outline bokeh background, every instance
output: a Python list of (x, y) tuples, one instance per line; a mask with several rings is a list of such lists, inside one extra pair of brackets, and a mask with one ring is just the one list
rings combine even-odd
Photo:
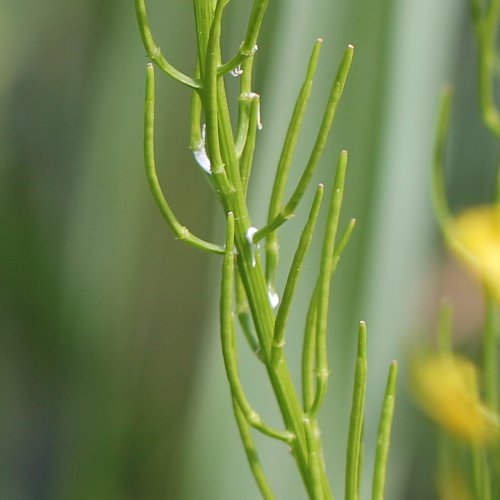
[[(136, 26), (133, 2), (85, 0), (0, 1), (0, 433), (0, 498), (9, 500), (258, 499), (233, 421), (218, 341), (217, 307), (220, 260), (175, 242), (150, 197), (143, 172), (142, 127), (145, 55)], [(455, 83), (456, 93), (449, 157), (449, 193), (454, 210), (491, 198), (498, 146), (483, 129), (478, 115), (475, 82), (475, 52), (466, 1), (440, 0), (337, 0), (271, 1), (259, 44), (255, 90), (262, 95), (262, 121), (250, 197), (255, 226), (263, 223), (279, 149), (314, 39), (320, 36), (325, 40), (311, 105), (292, 174), (291, 187), (307, 157), (338, 62), (347, 43), (356, 45), (355, 59), (330, 142), (315, 180), (330, 183), (339, 148), (350, 149), (350, 167), (343, 221), (356, 217), (359, 222), (335, 280), (332, 307), (330, 390), (321, 419), (335, 495), (342, 496), (344, 458), (357, 322), (366, 319), (369, 330), (369, 364), (364, 491), (369, 490), (375, 433), (389, 361), (400, 359), (400, 383), (387, 490), (388, 500), (435, 499), (432, 475), (433, 431), (407, 396), (405, 375), (409, 350), (430, 338), (442, 290), (464, 296), (460, 324), (473, 331), (482, 306), (474, 308), (473, 285), (465, 282), (440, 249), (429, 198), (432, 145), (439, 90), (446, 81)], [(189, 150), (189, 92), (165, 77), (158, 77), (157, 150), (161, 178), (168, 197), (183, 223), (205, 238), (221, 238), (222, 213)], [(166, 56), (184, 71), (193, 72), (195, 49), (191, 1), (150, 0), (148, 4), (156, 36)], [(282, 445), (256, 438), (278, 498), (301, 499), (305, 496), (288, 452)], [(264, 376), (241, 342), (242, 373), (251, 400), (267, 420), (280, 423)], [(297, 362), (306, 301), (315, 275), (319, 238), (299, 289), (286, 346), (292, 362)], [(233, 0), (225, 13), (224, 54), (229, 58), (242, 40), (250, 2)], [(307, 210), (303, 205), (296, 218), (281, 231), (284, 270)]]

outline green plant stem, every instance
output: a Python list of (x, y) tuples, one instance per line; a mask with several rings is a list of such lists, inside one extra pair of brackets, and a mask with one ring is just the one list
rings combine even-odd
[(226, 63), (220, 66), (218, 70), (219, 75), (222, 75), (232, 70), (241, 64), (245, 59), (254, 55), (257, 48), (256, 44), (264, 15), (268, 5), (268, 0), (255, 0), (251, 12), (246, 35), (244, 40), (240, 46), (239, 50), (235, 57)]
[(146, 76), (146, 95), (144, 125), (144, 153), (146, 173), (150, 188), (154, 198), (163, 216), (178, 239), (187, 243), (199, 249), (220, 254), (224, 253), (224, 249), (217, 245), (207, 242), (202, 239), (195, 236), (184, 226), (178, 221), (166, 200), (163, 194), (162, 189), (157, 176), (154, 151), (154, 119), (155, 97), (155, 90), (154, 67), (150, 62), (147, 66)]
[(297, 185), (289, 200), (272, 221), (258, 231), (254, 236), (254, 242), (258, 242), (276, 229), (293, 216), (296, 208), (303, 196), (314, 172), (317, 166), (328, 137), (338, 106), (349, 71), (353, 56), (354, 47), (350, 44), (345, 52), (335, 79), (333, 83), (322, 121), (309, 160)]
[[(251, 226), (248, 211), (245, 203), (225, 92), (224, 83), (217, 75), (217, 61), (221, 58), (218, 43), (220, 36), (220, 22), (225, 2), (219, 2), (216, 7), (209, 38), (206, 67), (206, 80), (203, 95), (207, 125), (207, 143), (212, 166), (212, 173), (225, 210), (233, 212), (235, 217), (235, 244), (238, 254), (238, 269), (248, 300), (260, 345), (265, 359), (269, 361), (274, 320), (267, 293), (267, 288), (262, 271), (259, 256), (247, 238), (248, 230)], [(303, 427), (301, 410), (286, 363), (282, 362), (276, 367), (267, 366), (268, 374), (287, 429), (296, 437), (290, 445), (308, 492), (311, 487), (308, 480), (307, 444)], [(215, 174), (214, 164), (219, 172), (227, 173), (228, 183), (220, 186), (219, 179)]]
[(372, 500), (384, 500), (385, 479), (386, 477), (388, 456), (392, 423), (394, 412), (396, 390), (397, 364), (393, 361), (390, 367), (388, 379), (383, 404), (378, 431), (372, 490)]
[(256, 93), (251, 99), (249, 114), (248, 132), (246, 138), (245, 144), (241, 154), (240, 164), (241, 180), (244, 191), (244, 196), (246, 197), (253, 158), (255, 149), (257, 128), (258, 128), (258, 122), (260, 110), (260, 98)]
[(330, 290), (335, 244), (335, 239), (338, 227), (343, 196), (347, 161), (347, 151), (343, 150), (340, 155), (337, 167), (327, 220), (318, 281), (318, 290), (316, 328), (316, 390), (314, 400), (311, 407), (307, 409), (307, 413), (312, 416), (316, 415), (322, 403), (326, 389), (329, 374), (327, 348), (327, 328)]
[(161, 53), (161, 51), (154, 41), (149, 25), (147, 17), (147, 12), (145, 4), (145, 0), (135, 0), (135, 5), (136, 15), (142, 40), (148, 56), (154, 64), (166, 74), (183, 84), (194, 89), (198, 89), (202, 86), (199, 81), (186, 75), (177, 69), (167, 61)]
[(289, 313), (298, 279), (306, 253), (312, 240), (313, 233), (317, 219), (323, 195), (324, 186), (320, 184), (316, 192), (308, 219), (300, 238), (298, 246), (289, 271), (284, 291), (282, 301), (277, 314), (274, 330), (271, 358), (271, 362), (276, 365), (281, 357), (285, 341), (285, 330)]
[(225, 367), (232, 394), (237, 401), (240, 409), (250, 426), (271, 437), (290, 443), (295, 437), (289, 432), (282, 432), (274, 430), (263, 423), (260, 417), (251, 407), (246, 397), (239, 377), (237, 361), (237, 352), (235, 339), (233, 315), (232, 299), (234, 275), (234, 258), (233, 254), (234, 240), (234, 215), (230, 212), (227, 217), (227, 227), (226, 242), (222, 273), (220, 310), (221, 326), (221, 343)]
[[(302, 353), (302, 385), (303, 407), (310, 408), (314, 399), (314, 381), (316, 341), (316, 321), (318, 306), (317, 307), (318, 297), (318, 284), (317, 282), (312, 294), (307, 314)], [(355, 219), (351, 219), (335, 250), (332, 265), (331, 274), (334, 274), (343, 251), (349, 240), (356, 223)]]
[(450, 87), (446, 87), (443, 91), (441, 95), (435, 139), (433, 158), (432, 185), (432, 198), (434, 210), (437, 220), (443, 235), (448, 239), (450, 238), (449, 233), (449, 222), (451, 217), (448, 206), (446, 193), (444, 169), (444, 164), (446, 145), (446, 140), (448, 132), (450, 118), (452, 97), (452, 92)]
[(348, 438), (345, 483), (345, 500), (358, 500), (359, 496), (359, 482), (361, 474), (360, 465), (360, 459), (362, 439), (362, 434), (364, 418), (364, 406), (366, 387), (367, 369), (366, 346), (366, 325), (362, 321), (359, 326), (357, 359), (356, 364), (351, 412)]
[(491, 0), (486, 7), (477, 0), (471, 0), (473, 23), (478, 45), (478, 74), (479, 96), (482, 115), (484, 123), (497, 138), (500, 138), (500, 115), (495, 100), (495, 69), (496, 47), (496, 39), (498, 23), (500, 12), (500, 0)]
[[(286, 183), (290, 169), (291, 163), (302, 125), (304, 116), (311, 92), (320, 52), (322, 40), (317, 40), (313, 48), (310, 58), (305, 79), (303, 83), (294, 108), (282, 149), (276, 172), (269, 208), (268, 213), (268, 224), (279, 214), (284, 196)], [(279, 249), (277, 231), (273, 231), (268, 234), (266, 238), (266, 277), (268, 284), (275, 288)]]
[(239, 407), (236, 399), (233, 396), (232, 400), (234, 413), (238, 427), (249, 465), (255, 480), (264, 500), (274, 500), (274, 495), (268, 482), (259, 459), (256, 447), (248, 424), (243, 413)]

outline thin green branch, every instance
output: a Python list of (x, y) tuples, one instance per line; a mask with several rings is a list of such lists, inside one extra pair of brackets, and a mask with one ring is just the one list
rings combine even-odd
[(252, 75), (254, 58), (250, 57), (244, 61), (240, 69), (239, 80), (240, 78), (240, 87), (238, 103), (238, 118), (235, 145), (238, 157), (240, 157), (245, 146), (248, 132), (251, 113), (250, 107), (251, 108), (254, 98), (258, 96), (257, 94), (253, 93), (251, 89), (252, 79)]
[(257, 45), (256, 44), (264, 15), (268, 5), (268, 0), (255, 0), (253, 5), (248, 24), (246, 36), (239, 49), (237, 54), (229, 61), (218, 68), (219, 75), (223, 75), (234, 69), (244, 62), (245, 59), (254, 55), (257, 49)]
[(329, 374), (327, 347), (327, 328), (329, 304), (331, 273), (333, 262), (335, 242), (343, 196), (347, 161), (347, 151), (343, 150), (340, 155), (337, 168), (327, 220), (318, 280), (318, 291), (316, 329), (316, 391), (313, 403), (307, 411), (310, 415), (315, 416), (324, 398)]
[(358, 500), (359, 496), (359, 492), (358, 487), (361, 474), (360, 467), (360, 459), (362, 440), (362, 434), (364, 418), (364, 412), (367, 372), (366, 341), (366, 326), (364, 322), (360, 322), (358, 337), (358, 346), (351, 411), (348, 438), (345, 483), (345, 500)]
[(448, 132), (451, 110), (452, 92), (450, 87), (446, 87), (442, 92), (438, 115), (438, 119), (435, 138), (433, 157), (432, 186), (432, 200), (435, 214), (442, 233), (447, 238), (449, 238), (449, 223), (451, 218), (447, 200), (445, 182), (444, 165), (446, 146), (446, 140)]
[(178, 70), (166, 60), (162, 54), (159, 46), (157, 46), (152, 35), (147, 16), (145, 0), (135, 0), (135, 5), (136, 15), (142, 40), (147, 53), (152, 62), (158, 66), (158, 68), (171, 77), (190, 88), (197, 89), (201, 88), (200, 81), (190, 77)]
[(287, 203), (275, 217), (274, 219), (256, 233), (254, 237), (254, 242), (258, 242), (280, 226), (285, 222), (292, 217), (298, 204), (302, 198), (305, 192), (319, 161), (335, 116), (352, 60), (354, 47), (350, 44), (345, 52), (331, 90), (321, 125), (320, 126), (316, 140), (307, 164), (297, 186)]
[(234, 257), (233, 253), (234, 243), (234, 215), (229, 211), (227, 218), (227, 227), (224, 258), (223, 262), (221, 286), (220, 313), (222, 350), (227, 377), (231, 390), (231, 392), (249, 425), (270, 437), (289, 443), (293, 441), (294, 435), (286, 430), (285, 432), (274, 430), (263, 423), (260, 417), (251, 407), (247, 399), (242, 386), (238, 372), (237, 353), (234, 330), (233, 309), (232, 299), (234, 280)]
[(237, 401), (233, 396), (232, 400), (233, 408), (240, 434), (241, 439), (243, 444), (249, 465), (255, 480), (264, 500), (274, 500), (274, 495), (268, 482), (259, 459), (256, 447), (248, 424), (243, 413), (239, 407)]
[(491, 0), (486, 6), (482, 0), (470, 0), (474, 30), (477, 42), (478, 64), (478, 76), (479, 98), (482, 116), (484, 123), (497, 138), (500, 138), (500, 114), (495, 99), (495, 75), (496, 53), (496, 42), (500, 9), (500, 0)]
[(209, 37), (205, 65), (206, 77), (205, 88), (203, 94), (203, 99), (206, 122), (206, 143), (211, 166), (211, 171), (215, 183), (220, 194), (225, 198), (229, 196), (234, 190), (229, 181), (221, 153), (221, 147), (219, 135), (218, 91), (217, 63), (220, 56), (220, 46), (221, 24), (223, 11), (229, 0), (219, 0), (216, 6)]
[(379, 424), (375, 459), (373, 480), (372, 489), (372, 500), (384, 500), (385, 481), (387, 473), (387, 466), (391, 432), (395, 401), (397, 372), (397, 363), (393, 361), (390, 367), (380, 420)]
[(255, 150), (257, 129), (258, 129), (260, 110), (260, 98), (257, 94), (253, 94), (250, 98), (249, 120), (247, 133), (244, 148), (241, 154), (240, 165), (241, 182), (243, 186), (245, 198), (247, 192), (249, 179)]
[[(315, 363), (316, 341), (316, 332), (317, 328), (316, 323), (318, 307), (319, 287), (319, 282), (317, 282), (312, 294), (307, 314), (302, 353), (302, 363), (301, 365), (303, 405), (304, 409), (310, 408), (314, 399), (314, 385)], [(340, 257), (348, 242), (355, 226), (356, 220), (351, 219), (340, 240), (334, 251), (331, 271), (332, 275), (335, 273)]]
[[(322, 43), (322, 40), (318, 39), (313, 48), (310, 58), (305, 78), (296, 101), (282, 149), (279, 162), (277, 168), (268, 211), (268, 223), (272, 221), (278, 214), (283, 202), (285, 187), (297, 142), (302, 126), (304, 115), (309, 101)], [(276, 279), (276, 270), (278, 262), (278, 240), (277, 231), (267, 234), (266, 245), (266, 277), (269, 284), (274, 287)]]
[(317, 448), (317, 440), (313, 433), (311, 421), (309, 417), (304, 417), (304, 425), (306, 436), (308, 451), (309, 473), (309, 481), (312, 500), (322, 500), (324, 499), (321, 475), (321, 466), (320, 459)]
[(163, 216), (178, 239), (187, 243), (199, 249), (220, 254), (224, 253), (224, 249), (218, 245), (207, 242), (193, 235), (185, 226), (181, 225), (172, 211), (163, 194), (162, 189), (157, 176), (156, 170), (154, 150), (154, 122), (155, 100), (155, 91), (154, 68), (152, 64), (148, 62), (146, 74), (146, 90), (144, 124), (144, 152), (146, 173), (149, 185), (154, 198)]
[(285, 341), (285, 329), (292, 301), (304, 259), (311, 242), (323, 195), (324, 188), (321, 183), (317, 189), (311, 208), (309, 216), (301, 235), (288, 275), (281, 303), (277, 315), (275, 323), (271, 356), (271, 363), (276, 364), (280, 361)]
[(311, 407), (314, 400), (314, 384), (315, 362), (316, 338), (317, 310), (318, 312), (318, 285), (316, 284), (311, 297), (306, 318), (302, 351), (301, 370), (302, 392), (303, 406), (304, 410)]

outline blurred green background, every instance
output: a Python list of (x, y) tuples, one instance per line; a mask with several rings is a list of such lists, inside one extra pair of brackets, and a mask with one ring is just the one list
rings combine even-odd
[[(138, 34), (132, 2), (85, 0), (0, 2), (0, 461), (0, 498), (9, 500), (254, 499), (259, 495), (251, 479), (233, 420), (218, 342), (217, 308), (220, 259), (176, 243), (152, 202), (143, 173), (142, 129), (145, 53)], [(250, 196), (255, 226), (263, 223), (279, 149), (314, 39), (320, 36), (325, 40), (311, 106), (292, 174), (291, 188), (309, 151), (336, 66), (347, 43), (356, 45), (355, 59), (332, 136), (316, 180), (330, 184), (339, 148), (350, 149), (350, 163), (344, 221), (356, 216), (359, 223), (334, 283), (331, 336), (331, 387), (321, 419), (335, 495), (342, 497), (343, 471), (357, 320), (367, 320), (369, 330), (369, 371), (364, 490), (370, 485), (374, 438), (388, 365), (394, 357), (401, 361), (400, 387), (387, 488), (387, 499), (434, 499), (432, 479), (432, 435), (405, 394), (406, 351), (433, 325), (432, 300), (439, 298), (432, 274), (441, 260), (430, 206), (429, 175), (436, 110), (441, 85), (450, 80), (458, 86), (450, 153), (450, 191), (455, 209), (489, 198), (498, 148), (480, 126), (475, 95), (475, 54), (465, 2), (421, 0), (310, 0), (271, 1), (259, 44), (255, 90), (262, 95), (262, 121)], [(182, 222), (202, 237), (220, 240), (222, 215), (189, 150), (189, 92), (165, 77), (158, 77), (157, 150), (160, 173), (167, 196)], [(185, 72), (192, 72), (196, 54), (191, 2), (149, 0), (148, 5), (156, 36), (166, 56)], [(301, 499), (305, 496), (285, 447), (256, 438), (278, 498)], [(242, 374), (252, 402), (271, 422), (280, 423), (263, 375), (241, 342)], [(301, 282), (286, 349), (297, 366), (305, 303), (316, 272), (317, 247), (308, 262), (309, 271)], [(250, 2), (233, 0), (226, 11), (223, 54), (229, 58), (242, 40)], [(307, 209), (303, 208), (281, 232), (285, 270)]]

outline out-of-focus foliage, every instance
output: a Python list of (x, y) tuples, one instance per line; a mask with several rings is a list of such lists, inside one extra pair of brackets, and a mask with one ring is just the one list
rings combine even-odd
[[(151, 200), (143, 173), (142, 124), (145, 56), (136, 26), (132, 2), (77, 0), (70, 2), (25, 0), (0, 4), (0, 355), (0, 499), (144, 499), (257, 498), (232, 418), (217, 336), (216, 312), (219, 260), (185, 247), (172, 239)], [(408, 325), (417, 325), (419, 276), (425, 271), (432, 225), (427, 191), (435, 111), (440, 84), (454, 76), (459, 83), (451, 154), (453, 206), (479, 200), (489, 182), (480, 182), (497, 150), (489, 138), (480, 136), (471, 68), (474, 64), (469, 24), (457, 38), (461, 6), (451, 1), (291, 1), (271, 2), (259, 45), (257, 90), (262, 96), (262, 120), (252, 197), (258, 225), (265, 220), (261, 199), (267, 200), (279, 148), (312, 43), (320, 35), (325, 42), (307, 126), (314, 135), (334, 67), (347, 42), (356, 45), (356, 57), (331, 143), (318, 180), (328, 179), (340, 146), (351, 150), (345, 216), (358, 218), (358, 228), (333, 285), (332, 382), (323, 419), (328, 464), (338, 497), (341, 491), (357, 320), (366, 319), (369, 327), (369, 377), (367, 419), (378, 414), (388, 360), (399, 356)], [(219, 213), (213, 210), (213, 195), (188, 150), (189, 93), (168, 80), (158, 78), (158, 164), (166, 193), (185, 223), (203, 237), (218, 238)], [(400, 397), (391, 452), (388, 499), (432, 499), (426, 470), (430, 463), (414, 414)], [(162, 50), (183, 70), (192, 73), (195, 55), (191, 2), (152, 0), (147, 2)], [(278, 498), (304, 498), (300, 484), (286, 478), (292, 468), (285, 449), (259, 441), (264, 463), (287, 489), (277, 490)], [(225, 21), (225, 54), (232, 54), (242, 38), (248, 6), (243, 0), (232, 0)], [(277, 419), (262, 377), (249, 378), (252, 366), (243, 368), (244, 381), (256, 405), (271, 423)], [(282, 235), (283, 259), (297, 236), (292, 225)], [(310, 147), (306, 133), (297, 158), (296, 175)], [(300, 334), (303, 310), (293, 311)], [(365, 433), (372, 441), (376, 417)], [(297, 232), (306, 213), (297, 215)], [(290, 357), (298, 356), (290, 340)], [(313, 279), (301, 285), (307, 292)], [(254, 363), (243, 355), (242, 364)]]

